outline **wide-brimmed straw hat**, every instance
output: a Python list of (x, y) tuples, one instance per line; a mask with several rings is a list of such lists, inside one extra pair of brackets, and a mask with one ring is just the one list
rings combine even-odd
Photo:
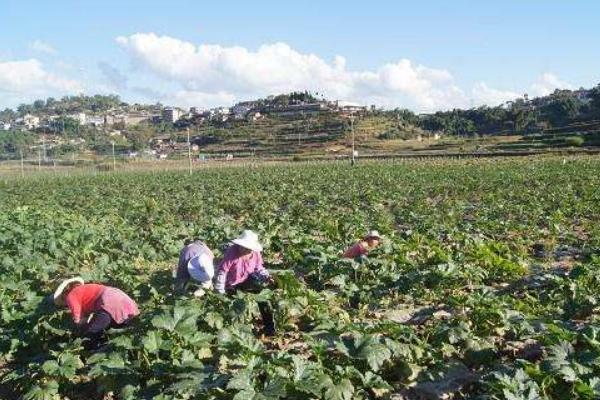
[(237, 238), (232, 241), (232, 243), (253, 251), (260, 251), (264, 250), (258, 239), (258, 235), (254, 232), (250, 230), (244, 230), (242, 234)]
[(60, 284), (56, 290), (53, 295), (53, 300), (54, 304), (58, 305), (62, 305), (61, 296), (63, 293), (68, 287), (74, 283), (84, 284), (84, 280), (80, 277), (77, 277), (73, 278), (67, 279)]
[(372, 230), (368, 232), (366, 236), (367, 240), (369, 238), (381, 239), (382, 237), (377, 230)]

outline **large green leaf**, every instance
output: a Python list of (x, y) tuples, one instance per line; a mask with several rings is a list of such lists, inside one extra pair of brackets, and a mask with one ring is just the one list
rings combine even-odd
[(327, 400), (351, 400), (353, 396), (354, 392), (354, 387), (351, 382), (347, 379), (343, 379), (336, 384), (332, 383), (325, 386), (324, 399)]

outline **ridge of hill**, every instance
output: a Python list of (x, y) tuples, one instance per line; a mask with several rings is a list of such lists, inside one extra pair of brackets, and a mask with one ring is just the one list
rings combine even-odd
[(342, 104), (320, 98), (308, 92), (296, 92), (238, 103), (230, 108), (221, 107), (208, 110), (193, 108), (188, 112), (158, 103), (154, 105), (128, 104), (116, 96), (67, 96), (58, 100), (51, 98), (20, 106), (15, 110), (6, 109), (0, 112), (0, 159), (18, 158), (22, 154), (26, 157), (39, 153), (41, 146), (49, 157), (60, 157), (66, 154), (90, 152), (100, 155), (109, 153), (114, 145), (118, 153), (149, 151), (155, 156), (177, 157), (187, 152), (188, 131), (196, 154), (274, 155), (279, 156), (313, 153), (327, 154), (350, 151), (353, 139), (356, 147), (368, 152), (468, 150), (487, 151), (534, 148), (595, 147), (599, 145), (600, 119), (600, 85), (592, 89), (558, 90), (548, 96), (532, 99), (524, 97), (497, 107), (482, 107), (465, 110), (457, 109), (429, 114), (418, 114), (406, 109), (387, 110)]

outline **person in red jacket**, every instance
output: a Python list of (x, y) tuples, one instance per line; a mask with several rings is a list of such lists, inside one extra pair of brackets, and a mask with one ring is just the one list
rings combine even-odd
[(99, 284), (87, 284), (80, 278), (71, 278), (62, 282), (53, 294), (54, 303), (58, 306), (67, 306), (71, 312), (74, 324), (79, 328), (83, 335), (91, 339), (93, 344), (98, 344), (107, 328), (124, 326), (140, 313), (137, 304), (127, 295), (119, 289)]
[(357, 242), (343, 253), (343, 257), (346, 258), (353, 259), (365, 256), (367, 255), (369, 251), (373, 249), (379, 245), (381, 238), (381, 236), (378, 231), (372, 230), (361, 240)]

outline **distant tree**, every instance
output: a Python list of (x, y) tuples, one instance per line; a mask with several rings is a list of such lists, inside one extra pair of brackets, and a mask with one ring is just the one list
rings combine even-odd
[(33, 112), (33, 106), (28, 104), (22, 104), (17, 107), (18, 114), (22, 116)]
[(48, 97), (46, 101), (46, 106), (47, 108), (51, 108), (55, 106), (57, 102), (53, 97)]
[(537, 129), (538, 127), (539, 112), (535, 110), (522, 109), (517, 111), (514, 115), (514, 129), (519, 133), (531, 133)]
[(34, 144), (36, 136), (29, 132), (11, 132), (13, 131), (4, 132), (0, 131), (0, 158), (7, 159), (15, 159), (19, 158), (22, 152), (25, 157), (30, 153), (30, 147)]
[(40, 111), (45, 108), (46, 103), (44, 100), (38, 99), (33, 102), (33, 109), (36, 111)]
[(418, 122), (418, 118), (416, 114), (410, 110), (406, 109), (401, 109), (395, 108), (397, 109), (393, 110), (393, 114), (399, 122), (404, 122), (402, 123), (407, 124), (416, 125)]
[(589, 94), (590, 98), (590, 109), (592, 113), (596, 118), (600, 117), (600, 85), (597, 86), (590, 90)]
[(153, 127), (146, 124), (140, 124), (133, 127), (125, 132), (125, 136), (130, 143), (133, 150), (142, 150), (148, 147), (149, 141), (155, 134)]
[(54, 131), (58, 134), (63, 135), (67, 137), (79, 136), (80, 128), (80, 124), (78, 120), (66, 116), (62, 116), (53, 121), (52, 126)]
[(552, 100), (547, 104), (541, 108), (542, 115), (549, 121), (552, 126), (562, 126), (566, 124), (578, 114), (581, 104), (579, 100), (571, 94), (563, 93), (557, 93), (552, 96)]
[(3, 109), (5, 110), (0, 111), (0, 121), (7, 122), (12, 121), (18, 117), (17, 113), (11, 109), (7, 108)]
[(464, 136), (471, 136), (477, 132), (477, 127), (472, 120), (457, 116), (452, 121), (450, 125), (450, 132), (455, 135)]
[(419, 123), (420, 127), (426, 130), (434, 132), (439, 131), (447, 131), (447, 122), (441, 113), (437, 113), (432, 115), (424, 115), (420, 117)]

